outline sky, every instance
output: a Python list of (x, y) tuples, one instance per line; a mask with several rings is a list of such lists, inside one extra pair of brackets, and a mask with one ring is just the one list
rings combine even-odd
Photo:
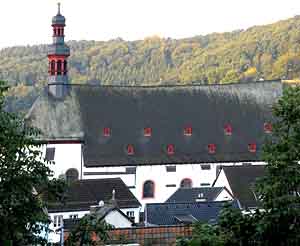
[[(66, 40), (108, 40), (121, 37), (126, 40), (136, 40), (155, 35), (162, 37), (181, 38), (207, 34), (214, 32), (222, 32), (245, 29), (254, 25), (264, 25), (295, 16), (300, 14), (300, 0), (253, 0), (249, 1), (241, 0), (81, 0), (60, 0), (62, 13), (67, 19), (65, 32)], [(51, 27), (51, 19), (57, 12), (57, 0), (1, 0), (0, 7), (0, 48), (22, 45), (29, 45), (50, 43), (52, 34)]]

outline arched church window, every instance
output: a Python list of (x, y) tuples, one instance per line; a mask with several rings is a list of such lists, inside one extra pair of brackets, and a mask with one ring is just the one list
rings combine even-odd
[(57, 75), (61, 75), (62, 69), (62, 64), (61, 60), (58, 60), (57, 63)]
[(181, 181), (180, 186), (182, 188), (192, 188), (192, 180), (188, 178), (186, 178)]
[(144, 182), (143, 187), (143, 192), (142, 197), (145, 198), (154, 198), (154, 191), (155, 185), (153, 181), (149, 180), (148, 180)]
[(78, 170), (74, 168), (71, 168), (67, 170), (66, 173), (66, 179), (67, 183), (70, 183), (75, 181), (78, 180), (79, 176), (79, 174)]

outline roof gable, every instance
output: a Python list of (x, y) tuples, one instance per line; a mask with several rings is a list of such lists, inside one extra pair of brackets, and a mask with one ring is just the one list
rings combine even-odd
[(225, 174), (229, 184), (232, 192), (235, 199), (238, 199), (240, 203), (243, 208), (252, 208), (257, 207), (259, 202), (256, 197), (255, 192), (255, 184), (258, 178), (264, 176), (265, 172), (265, 165), (242, 165), (240, 166), (223, 166), (222, 168)]

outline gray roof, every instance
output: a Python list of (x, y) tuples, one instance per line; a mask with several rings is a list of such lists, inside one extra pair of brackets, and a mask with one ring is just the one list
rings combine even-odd
[(48, 203), (48, 211), (51, 212), (78, 211), (85, 211), (90, 210), (90, 206), (98, 205), (99, 201), (104, 201), (104, 203), (108, 203), (112, 197), (112, 191), (115, 190), (116, 201), (119, 208), (135, 208), (141, 206), (139, 202), (131, 192), (124, 182), (119, 178), (111, 178), (109, 179), (100, 179), (80, 180), (76, 181), (69, 186), (65, 194), (65, 199), (64, 203)]
[[(166, 203), (190, 202), (202, 201), (203, 200), (210, 201), (214, 201), (214, 200), (221, 192), (224, 188), (225, 187), (201, 187), (199, 188), (180, 188), (167, 199)], [(199, 197), (199, 194), (203, 194), (201, 195)]]
[(233, 207), (238, 208), (237, 202), (219, 202), (205, 202), (183, 203), (158, 203), (146, 204), (145, 211), (145, 222), (149, 225), (166, 225), (187, 224), (192, 223), (197, 221), (201, 222), (216, 223), (220, 212), (226, 203), (230, 203)]
[[(37, 99), (28, 115), (28, 121), (42, 130), (44, 139), (72, 139), (77, 138), (84, 140), (84, 163), (86, 167), (153, 164), (223, 162), (236, 161), (253, 161), (261, 159), (260, 154), (261, 147), (267, 134), (264, 133), (264, 123), (272, 121), (271, 106), (282, 93), (282, 85), (280, 81), (266, 81), (241, 84), (198, 86), (124, 87), (76, 85), (72, 85), (70, 95), (64, 100), (54, 99), (45, 92)], [(193, 130), (192, 136), (184, 136), (183, 131), (184, 126), (191, 126)], [(224, 127), (228, 123), (233, 129), (232, 136), (224, 135)], [(250, 153), (247, 145), (251, 143), (257, 143), (257, 153)], [(168, 144), (173, 144), (176, 152), (172, 155), (167, 154), (166, 148)], [(152, 137), (145, 137), (142, 130), (146, 127), (152, 128)], [(104, 127), (111, 127), (111, 137), (104, 137), (102, 133)], [(208, 144), (216, 144), (216, 154), (208, 154)], [(127, 155), (126, 148), (128, 144), (134, 145), (134, 155)]]
[[(220, 173), (223, 168), (233, 194), (234, 198), (238, 200), (242, 208), (256, 208), (259, 204), (255, 191), (255, 184), (257, 180), (265, 175), (265, 165), (243, 165), (241, 166), (223, 166), (219, 173)], [(216, 180), (219, 178), (217, 176)]]

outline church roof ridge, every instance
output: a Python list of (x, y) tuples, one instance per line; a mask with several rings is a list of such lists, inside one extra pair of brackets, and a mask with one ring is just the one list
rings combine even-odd
[[(233, 82), (221, 84), (200, 84), (200, 81), (198, 84), (195, 82), (191, 84), (175, 84), (147, 85), (104, 85), (98, 84), (100, 85), (89, 84), (71, 83), (65, 84), (63, 85), (70, 86), (80, 87), (95, 88), (125, 88), (123, 89), (130, 88), (142, 88), (147, 89), (147, 88), (151, 89), (160, 88), (188, 88), (209, 87), (219, 87), (234, 86), (234, 85), (238, 86), (242, 85), (261, 84), (265, 84), (277, 82), (283, 83), (281, 79), (275, 79), (273, 80), (254, 81), (244, 82)], [(50, 84), (55, 86), (55, 83)]]

